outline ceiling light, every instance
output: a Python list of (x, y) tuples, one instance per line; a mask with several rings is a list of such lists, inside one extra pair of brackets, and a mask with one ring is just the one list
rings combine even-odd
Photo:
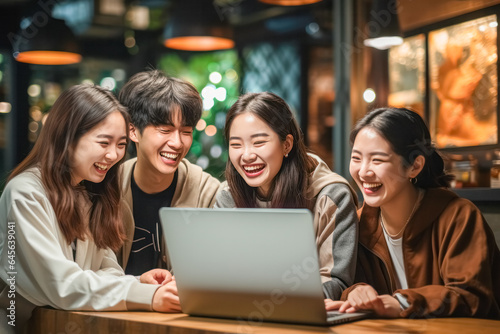
[(71, 64), (80, 62), (82, 57), (78, 52), (78, 49), (73, 32), (68, 28), (63, 20), (47, 17), (46, 21), (37, 21), (29, 18), (27, 26), (21, 29), (17, 35), (11, 36), (13, 41), (13, 54), (15, 59), (20, 62), (44, 65), (60, 65)]
[(227, 18), (217, 11), (215, 4), (210, 1), (204, 1), (185, 0), (177, 2), (164, 31), (164, 45), (168, 48), (191, 51), (208, 51), (234, 48), (234, 44), (232, 30)]
[(319, 2), (323, 0), (258, 0), (261, 2), (273, 5), (288, 6), (295, 6), (306, 5)]
[(371, 18), (367, 23), (369, 39), (364, 40), (364, 45), (382, 50), (388, 49), (393, 46), (399, 45), (403, 43), (402, 33), (399, 26), (399, 22), (397, 10), (397, 4), (396, 0), (374, 0), (373, 4), (373, 8), (371, 12)]

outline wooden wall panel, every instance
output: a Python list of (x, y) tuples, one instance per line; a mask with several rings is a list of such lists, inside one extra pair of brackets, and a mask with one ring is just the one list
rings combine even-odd
[(403, 32), (409, 31), (434, 23), (474, 11), (494, 5), (500, 4), (500, 0), (416, 0), (398, 0), (398, 13), (400, 26)]

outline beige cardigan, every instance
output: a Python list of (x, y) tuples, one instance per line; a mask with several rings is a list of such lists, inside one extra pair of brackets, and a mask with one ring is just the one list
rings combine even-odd
[[(171, 205), (173, 207), (195, 207), (204, 208), (213, 207), (215, 201), (215, 197), (221, 186), (218, 180), (202, 170), (202, 168), (183, 159), (178, 167), (178, 176), (176, 188)], [(136, 157), (125, 162), (122, 167), (122, 174), (123, 182), (122, 186), (123, 198), (123, 203), (122, 207), (123, 219), (127, 239), (121, 249), (117, 254), (118, 261), (125, 270), (127, 264), (132, 245), (135, 228), (135, 224), (133, 216), (133, 205), (131, 185), (131, 174), (137, 159)], [(157, 267), (172, 270), (166, 252), (165, 245), (163, 245), (161, 260)]]
[[(13, 330), (19, 331), (29, 318), (34, 307), (47, 305), (58, 309), (71, 310), (121, 311), (132, 310), (152, 310), (152, 299), (159, 285), (142, 284), (133, 276), (125, 274), (117, 262), (115, 255), (110, 249), (99, 249), (90, 236), (85, 240), (77, 240), (76, 256), (73, 260), (73, 251), (62, 233), (54, 211), (44, 189), (39, 170), (34, 168), (20, 174), (9, 181), (0, 199), (0, 264), (0, 333), (9, 333)], [(15, 301), (16, 316), (15, 327), (8, 325), (5, 312), (11, 301)], [(6, 253), (10, 250), (16, 250), (11, 267)], [(9, 297), (10, 284), (15, 281), (15, 299)], [(78, 199), (86, 202), (86, 206), (91, 204), (82, 196)]]

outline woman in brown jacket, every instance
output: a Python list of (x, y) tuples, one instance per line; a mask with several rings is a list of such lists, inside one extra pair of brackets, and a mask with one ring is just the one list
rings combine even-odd
[(498, 319), (500, 315), (500, 253), (491, 230), (478, 208), (469, 201), (448, 190), (450, 178), (445, 172), (443, 160), (431, 143), (430, 132), (418, 114), (406, 109), (380, 108), (371, 112), (358, 122), (351, 134), (353, 146), (350, 167), (350, 173), (363, 193), (364, 205), (360, 212), (360, 228), (358, 258), (355, 280), (356, 284), (345, 290), (340, 301), (327, 301), (327, 308), (348, 312), (359, 310), (372, 310), (376, 315), (384, 317), (430, 317), (467, 316)]

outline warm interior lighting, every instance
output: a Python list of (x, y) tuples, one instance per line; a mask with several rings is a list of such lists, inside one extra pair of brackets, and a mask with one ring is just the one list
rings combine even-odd
[(401, 45), (403, 42), (403, 38), (399, 36), (385, 36), (387, 37), (382, 37), (367, 39), (363, 42), (365, 46), (367, 46), (375, 48), (380, 50), (384, 50), (388, 49), (393, 46)]
[(13, 54), (16, 60), (20, 62), (33, 64), (46, 65), (64, 65), (77, 63), (81, 61), (82, 57), (79, 53), (75, 37), (71, 29), (66, 26), (64, 20), (56, 19), (49, 16), (46, 23), (42, 25), (32, 18), (23, 20), (29, 23), (18, 32), (17, 37), (13, 45)]
[(9, 113), (11, 111), (12, 107), (10, 103), (6, 102), (0, 102), (0, 113)]
[(374, 90), (370, 88), (368, 88), (364, 91), (363, 95), (363, 99), (368, 103), (372, 103), (376, 98), (376, 94)]
[(319, 2), (323, 0), (258, 0), (261, 2), (273, 5), (288, 6), (295, 6), (306, 5)]
[(372, 47), (381, 50), (386, 50), (393, 46), (401, 45), (403, 42), (402, 34), (399, 26), (399, 22), (397, 10), (398, 8), (389, 2), (392, 0), (374, 0), (372, 8), (370, 12), (370, 18), (367, 24), (369, 31), (369, 37), (362, 43), (366, 46)]
[(211, 1), (183, 0), (176, 3), (169, 20), (166, 25), (164, 31), (164, 45), (169, 48), (187, 51), (207, 51), (229, 49), (234, 47), (233, 35), (232, 28), (229, 23), (228, 18), (221, 14), (217, 4)]
[(196, 126), (196, 130), (201, 131), (203, 131), (206, 127), (207, 125), (205, 120), (201, 119), (200, 119), (197, 124)]
[(78, 63), (82, 60), (82, 56), (78, 54), (69, 52), (53, 51), (28, 51), (24, 52), (21, 52), (16, 55), (15, 59), (20, 62), (33, 64), (48, 65), (62, 65)]
[(217, 132), (217, 128), (213, 125), (208, 125), (205, 129), (205, 131), (206, 135), (212, 137), (210, 136), (214, 136)]
[(182, 50), (189, 51), (206, 51), (226, 49), (230, 49), (234, 47), (234, 41), (230, 39), (226, 38), (207, 36), (185, 36), (183, 37), (176, 37), (165, 40), (164, 45), (169, 48)]

